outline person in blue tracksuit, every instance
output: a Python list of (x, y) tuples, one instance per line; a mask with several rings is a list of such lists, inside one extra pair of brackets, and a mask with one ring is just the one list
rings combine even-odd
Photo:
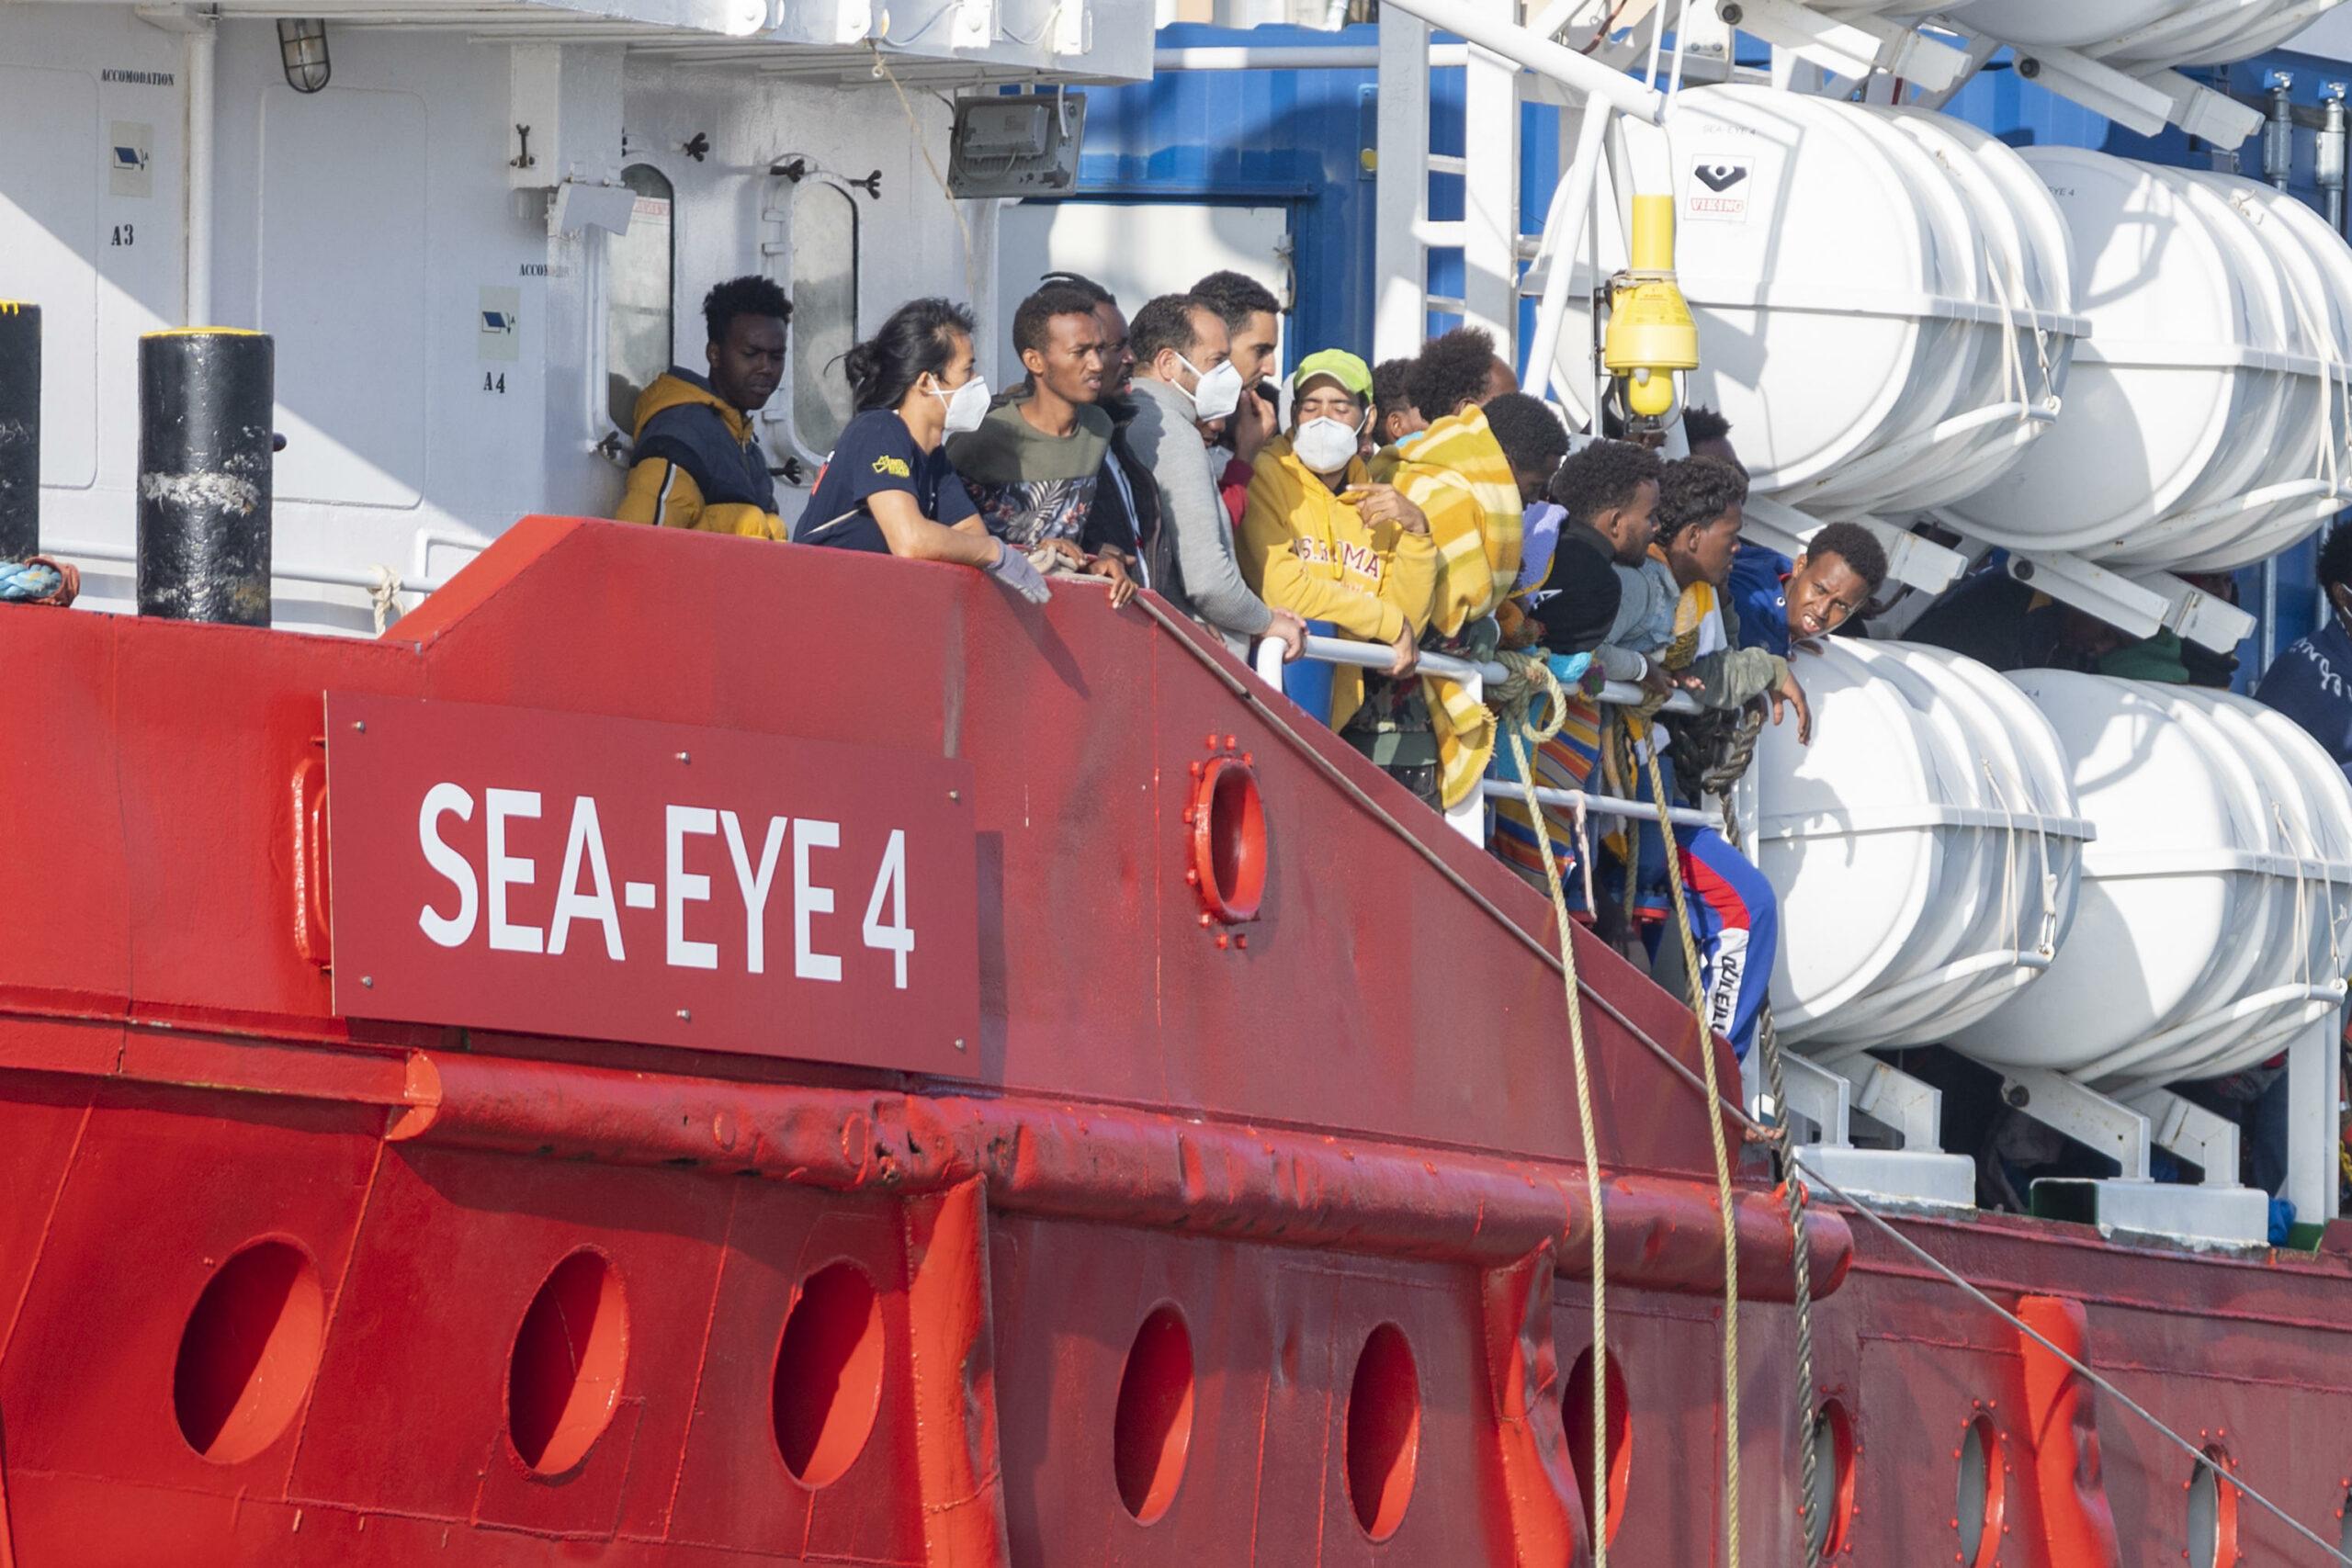
[(1826, 525), (1813, 536), (1804, 553), (1793, 561), (1761, 546), (1743, 542), (1734, 558), (1727, 591), (1736, 612), (1742, 642), (1788, 659), (1793, 648), (1810, 644), (1834, 633), (1876, 594), (1890, 570), (1886, 553), (1877, 538), (1860, 525), (1841, 522)]
[(2331, 613), (2323, 624), (2283, 651), (2263, 676), (2256, 694), (2257, 700), (2290, 717), (2313, 738), (2346, 772), (2352, 776), (2352, 694), (2346, 685), (2352, 677), (2352, 523), (2338, 524), (2324, 539), (2318, 560), (2318, 578)]

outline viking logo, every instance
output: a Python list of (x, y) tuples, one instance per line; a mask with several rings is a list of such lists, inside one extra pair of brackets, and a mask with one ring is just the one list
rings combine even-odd
[(1749, 171), (1746, 164), (1726, 163), (1702, 164), (1694, 168), (1694, 175), (1710, 189), (1720, 194), (1747, 179)]

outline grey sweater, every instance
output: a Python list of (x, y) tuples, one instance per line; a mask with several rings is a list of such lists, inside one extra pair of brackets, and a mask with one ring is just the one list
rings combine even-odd
[(1249, 640), (1268, 631), (1273, 617), (1265, 604), (1250, 589), (1239, 570), (1229, 521), (1187, 398), (1181, 389), (1150, 377), (1137, 376), (1133, 382), (1136, 416), (1125, 433), (1131, 452), (1151, 471), (1164, 528), (1172, 536), (1176, 581), (1153, 586), (1181, 610), (1219, 632), (1237, 656), (1247, 659)]

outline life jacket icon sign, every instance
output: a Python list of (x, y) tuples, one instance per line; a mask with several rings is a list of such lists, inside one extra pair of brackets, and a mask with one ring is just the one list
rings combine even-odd
[(108, 195), (119, 197), (143, 198), (153, 195), (152, 151), (153, 141), (153, 127), (148, 123), (111, 120), (106, 141)]
[(478, 359), (484, 362), (512, 362), (519, 360), (519, 315), (523, 291), (514, 287), (487, 287), (481, 289), (477, 306), (477, 330)]

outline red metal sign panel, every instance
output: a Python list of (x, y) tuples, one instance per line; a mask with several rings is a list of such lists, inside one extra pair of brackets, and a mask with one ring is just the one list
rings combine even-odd
[(334, 1004), (341, 1014), (831, 1061), (968, 1076), (978, 1050), (977, 888), (969, 763), (923, 754), (548, 711), (335, 694), (326, 698)]

